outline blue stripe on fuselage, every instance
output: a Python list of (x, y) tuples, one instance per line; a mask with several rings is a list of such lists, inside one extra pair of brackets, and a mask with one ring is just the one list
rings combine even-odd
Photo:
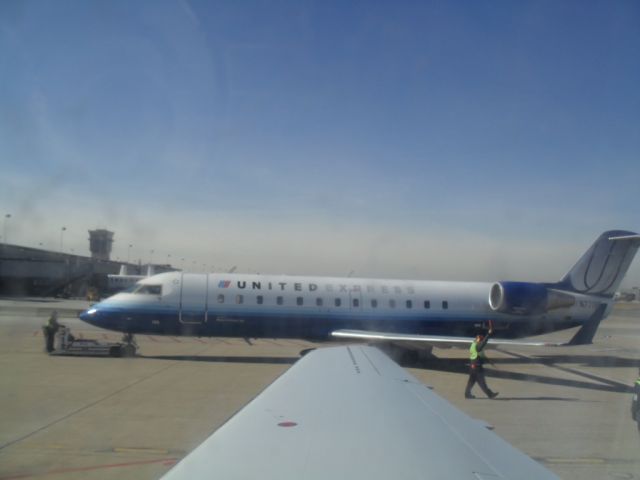
[[(472, 336), (477, 324), (490, 319), (487, 315), (479, 314), (456, 316), (455, 312), (440, 313), (428, 316), (424, 314), (392, 312), (395, 316), (390, 316), (390, 312), (357, 311), (347, 310), (343, 312), (291, 309), (243, 309), (240, 313), (237, 309), (209, 310), (206, 323), (203, 310), (183, 311), (183, 323), (179, 317), (179, 311), (174, 308), (152, 308), (140, 305), (118, 305), (100, 304), (93, 307), (96, 312), (90, 315), (85, 311), (81, 316), (82, 320), (102, 328), (133, 333), (210, 336), (293, 338), (321, 339), (330, 337), (331, 332), (341, 329), (359, 329), (398, 333), (457, 335)], [(504, 335), (513, 338), (526, 326), (517, 325)]]

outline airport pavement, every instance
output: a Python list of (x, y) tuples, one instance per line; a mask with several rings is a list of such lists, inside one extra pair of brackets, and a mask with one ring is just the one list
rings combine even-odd
[[(40, 327), (54, 308), (60, 312), (61, 321), (82, 337), (117, 341), (121, 335), (89, 326), (74, 318), (77, 311), (87, 306), (87, 302), (37, 299), (13, 300), (0, 299), (0, 480), (36, 478), (57, 479), (156, 479), (289, 367), (297, 359), (300, 351), (315, 344), (296, 340), (256, 340), (251, 346), (241, 339), (138, 336), (141, 356), (134, 358), (49, 357), (46, 353)], [(566, 479), (640, 479), (640, 436), (630, 418), (630, 389), (640, 366), (640, 304), (620, 304), (602, 325), (592, 346), (549, 348), (520, 347), (488, 352), (496, 365), (488, 368), (488, 384), (501, 395), (495, 400), (482, 399), (466, 400), (462, 397), (466, 381), (465, 350), (435, 350), (438, 359), (408, 367), (412, 373), (462, 410), (495, 426), (495, 432)], [(572, 332), (559, 332), (548, 338), (569, 339)]]

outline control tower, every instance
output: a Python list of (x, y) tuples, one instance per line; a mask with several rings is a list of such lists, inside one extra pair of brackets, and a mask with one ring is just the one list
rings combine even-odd
[(89, 237), (91, 255), (93, 259), (109, 261), (110, 255), (112, 249), (113, 237), (114, 233), (105, 229), (89, 230), (90, 239)]

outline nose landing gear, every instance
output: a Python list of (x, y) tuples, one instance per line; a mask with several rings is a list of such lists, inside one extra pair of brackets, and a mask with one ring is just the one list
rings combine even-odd
[(135, 356), (138, 348), (138, 345), (132, 333), (125, 333), (122, 338), (122, 342), (123, 344), (121, 348), (121, 356), (126, 357), (131, 357)]

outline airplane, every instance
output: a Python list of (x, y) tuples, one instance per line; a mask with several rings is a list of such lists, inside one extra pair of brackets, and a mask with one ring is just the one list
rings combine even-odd
[[(131, 292), (118, 294), (81, 313), (81, 319), (94, 325), (127, 333), (296, 338), (318, 340), (341, 338), (446, 345), (468, 343), (476, 328), (491, 325), (500, 341), (579, 326), (570, 344), (590, 343), (599, 324), (612, 308), (613, 296), (640, 245), (640, 235), (626, 231), (611, 231), (603, 233), (562, 279), (555, 283), (497, 282), (429, 282), (425, 281), (226, 274), (199, 275), (173, 271), (145, 279)], [(327, 478), (430, 478), (447, 479), (462, 478), (557, 478), (554, 474), (445, 401), (388, 358), (382, 351), (370, 346), (352, 345), (317, 350), (309, 353), (167, 473), (165, 480), (188, 478)]]
[(377, 348), (363, 345), (352, 345), (318, 349), (304, 356), (265, 390), (168, 471), (161, 479), (169, 480), (216, 478), (246, 480), (258, 478), (268, 480), (318, 479), (334, 478), (355, 480), (472, 479), (511, 479), (526, 480), (559, 479), (556, 475), (490, 431), (492, 427), (463, 413), (403, 369)]
[[(82, 320), (97, 327), (123, 332), (134, 354), (133, 334), (205, 336), (252, 338), (297, 338), (315, 341), (338, 339), (374, 341), (429, 348), (436, 346), (468, 345), (479, 328), (493, 327), (493, 345), (520, 343), (516, 339), (580, 326), (568, 345), (591, 343), (601, 320), (609, 314), (613, 306), (613, 297), (640, 246), (640, 234), (622, 230), (612, 230), (603, 233), (560, 281), (553, 283), (501, 281), (493, 283), (481, 282), (456, 282), (355, 278), (238, 274), (229, 273), (203, 274), (168, 272), (142, 279), (132, 291), (117, 293), (78, 315)], [(545, 343), (525, 342), (536, 346)]]

